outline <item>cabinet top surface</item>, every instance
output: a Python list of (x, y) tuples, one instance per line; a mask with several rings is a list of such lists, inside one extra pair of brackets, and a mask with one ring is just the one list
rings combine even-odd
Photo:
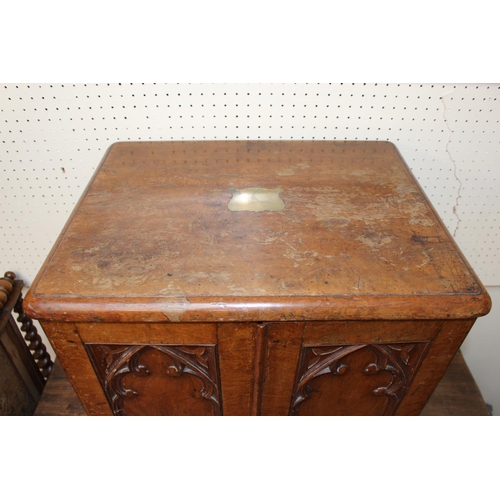
[(293, 318), (320, 319), (311, 311), (325, 307), (336, 309), (338, 318), (348, 318), (347, 304), (354, 302), (368, 308), (376, 302), (370, 313), (357, 312), (355, 317), (393, 317), (381, 311), (397, 304), (412, 317), (454, 317), (460, 301), (463, 316), (481, 315), (488, 307), (486, 293), (430, 205), (393, 145), (386, 142), (239, 141), (209, 142), (163, 142), (115, 143), (109, 150), (26, 298), (33, 316), (43, 318), (86, 318), (105, 310), (119, 318), (135, 311), (139, 320), (221, 320), (230, 309), (235, 319), (273, 319), (277, 310)]

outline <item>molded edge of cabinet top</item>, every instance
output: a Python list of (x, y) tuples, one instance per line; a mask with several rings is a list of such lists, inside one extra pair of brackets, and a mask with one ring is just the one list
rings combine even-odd
[(52, 320), (195, 321), (251, 321), (313, 319), (420, 319), (477, 317), (486, 314), (491, 306), (489, 296), (456, 245), (393, 144), (386, 142), (354, 141), (167, 141), (163, 142), (116, 143), (108, 151), (26, 297), (26, 306), (35, 318)]

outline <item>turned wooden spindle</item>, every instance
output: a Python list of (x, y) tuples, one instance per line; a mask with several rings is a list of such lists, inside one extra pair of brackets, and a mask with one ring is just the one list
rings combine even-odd
[(6, 303), (11, 291), (12, 291), (14, 281), (16, 276), (13, 272), (6, 272), (3, 278), (0, 278), (0, 309), (2, 309)]
[(20, 297), (17, 302), (14, 310), (18, 315), (17, 321), (22, 325), (20, 329), (25, 333), (24, 338), (33, 354), (33, 356), (44, 378), (47, 378), (51, 372), (53, 363), (39, 334), (31, 319), (24, 313), (22, 305), (24, 299)]
[[(23, 298), (21, 293), (14, 307), (14, 311), (18, 316), (17, 320), (21, 325), (21, 331), (25, 332), (24, 339), (27, 343), (30, 350), (43, 377), (47, 379), (51, 372), (53, 363), (39, 334), (31, 319), (24, 313), (23, 306)], [(13, 288), (16, 277), (15, 273), (9, 271), (5, 273), (3, 278), (0, 278), (0, 304), (3, 309), (9, 295)]]

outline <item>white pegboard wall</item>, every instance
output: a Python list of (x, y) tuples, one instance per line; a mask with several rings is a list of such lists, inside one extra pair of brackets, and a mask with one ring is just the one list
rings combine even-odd
[(500, 86), (496, 84), (191, 84), (115, 84), (1, 84), (0, 91), (0, 182), (2, 252), (2, 269), (15, 271), (29, 284), (34, 277), (107, 148), (115, 141), (256, 139), (293, 140), (388, 140), (395, 143), (473, 267), (486, 285), (498, 285), (500, 235), (498, 229), (500, 181)]

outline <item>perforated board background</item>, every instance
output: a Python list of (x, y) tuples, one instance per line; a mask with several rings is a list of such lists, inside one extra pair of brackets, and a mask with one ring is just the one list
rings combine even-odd
[(13, 271), (30, 284), (51, 248), (64, 224), (108, 147), (115, 141), (252, 139), (295, 140), (388, 140), (395, 143), (464, 253), (486, 286), (500, 285), (499, 258), (500, 236), (498, 228), (500, 201), (500, 84), (325, 84), (186, 84), (120, 83), (66, 84), (2, 84), (0, 90), (0, 182), (2, 253), (1, 269)]

